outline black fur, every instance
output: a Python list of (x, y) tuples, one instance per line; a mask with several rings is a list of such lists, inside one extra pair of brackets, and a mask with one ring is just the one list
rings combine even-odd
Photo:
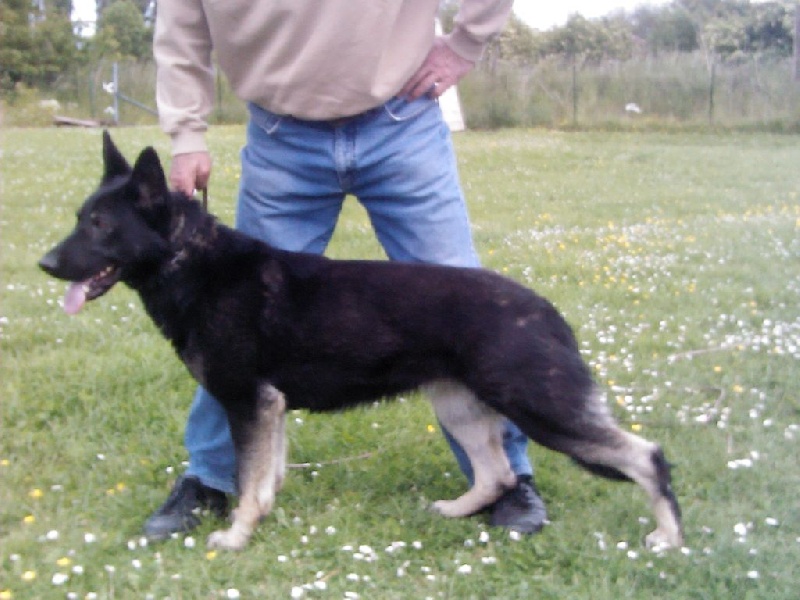
[[(204, 355), (203, 383), (230, 412), (249, 412), (257, 380), (267, 380), (284, 393), (289, 407), (318, 411), (335, 410), (411, 390), (433, 380), (452, 378), (463, 382), (491, 407), (520, 421), (520, 426), (548, 446), (548, 428), (571, 435), (569, 424), (580, 414), (593, 386), (588, 367), (582, 362), (572, 330), (549, 302), (511, 280), (487, 270), (376, 261), (335, 261), (320, 256), (280, 251), (221, 224), (192, 199), (168, 191), (155, 152), (145, 149), (132, 171), (111, 145), (106, 146), (107, 170), (101, 185), (79, 212), (76, 230), (41, 261), (41, 266), (53, 276), (74, 281), (88, 279), (108, 264), (120, 269), (120, 279), (138, 292), (149, 314), (182, 358), (189, 360), (198, 352)], [(534, 430), (524, 425), (533, 418), (542, 419)]]
[(653, 453), (652, 460), (654, 466), (657, 474), (657, 479), (661, 495), (668, 499), (672, 511), (679, 519), (681, 515), (681, 510), (677, 500), (672, 489), (671, 480), (671, 474), (672, 466), (667, 460), (661, 448), (657, 448)]
[[(515, 422), (530, 438), (545, 446), (569, 454), (598, 475), (629, 479), (613, 466), (594, 464), (587, 447), (614, 444), (616, 428), (598, 405), (594, 384), (569, 325), (548, 301), (516, 283), (488, 270), (371, 261), (335, 261), (318, 256), (281, 251), (226, 227), (204, 211), (197, 202), (179, 193), (169, 192), (158, 158), (152, 148), (143, 151), (132, 169), (105, 134), (104, 141), (105, 172), (100, 187), (82, 206), (74, 232), (39, 261), (42, 268), (54, 277), (86, 282), (88, 299), (98, 297), (120, 279), (139, 293), (147, 311), (195, 376), (221, 403), (229, 416), (237, 449), (245, 446), (258, 402), (258, 386), (266, 381), (285, 395), (287, 407), (323, 411), (336, 410), (404, 392), (440, 379), (457, 380), (482, 401)], [(662, 462), (653, 457), (665, 494), (674, 500)]]

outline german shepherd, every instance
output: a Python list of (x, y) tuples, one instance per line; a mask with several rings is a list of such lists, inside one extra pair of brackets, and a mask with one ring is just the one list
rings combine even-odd
[(648, 546), (681, 546), (682, 530), (679, 506), (671, 488), (670, 468), (659, 446), (620, 429), (611, 417), (567, 322), (548, 301), (516, 283), (488, 270), (378, 261), (343, 261), (279, 250), (221, 224), (188, 195), (169, 191), (159, 158), (153, 148), (143, 150), (132, 169), (105, 132), (103, 138), (104, 172), (100, 185), (79, 210), (74, 231), (40, 260), (39, 266), (53, 277), (70, 281), (63, 308), (72, 315), (122, 281), (139, 293), (145, 308), (196, 380), (217, 398), (226, 411), (236, 451), (240, 500), (229, 529), (213, 532), (207, 543), (213, 548), (242, 549), (259, 521), (270, 512), (285, 475), (286, 445), (284, 426), (286, 410), (334, 411), (419, 388), (427, 391), (439, 420), (466, 451), (474, 470), (474, 485), (458, 499), (437, 501), (432, 507), (446, 517), (470, 516), (494, 502), (517, 482), (502, 448), (502, 416), (516, 423), (531, 439), (550, 449), (567, 454), (586, 469), (607, 478), (637, 482), (648, 493), (658, 527), (645, 538)]

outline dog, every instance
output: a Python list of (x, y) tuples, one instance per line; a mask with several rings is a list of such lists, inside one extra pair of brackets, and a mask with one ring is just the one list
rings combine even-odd
[(682, 546), (683, 538), (680, 510), (671, 486), (670, 466), (658, 445), (617, 427), (582, 357), (572, 329), (550, 302), (519, 284), (489, 270), (379, 261), (346, 261), (280, 250), (222, 225), (192, 198), (169, 190), (156, 150), (143, 149), (132, 168), (105, 131), (103, 137), (104, 172), (100, 185), (79, 210), (75, 229), (40, 260), (39, 266), (51, 276), (71, 282), (64, 298), (64, 310), (72, 315), (122, 281), (138, 293), (146, 310), (195, 379), (217, 398), (226, 411), (235, 448), (240, 501), (230, 527), (210, 534), (208, 546), (235, 550), (245, 547), (260, 519), (270, 513), (286, 472), (285, 414), (287, 410), (335, 411), (416, 389), (427, 391), (440, 422), (464, 448), (474, 469), (474, 485), (459, 498), (434, 502), (433, 509), (446, 517), (467, 517), (492, 504), (517, 482), (502, 448), (502, 417), (512, 420), (536, 443), (565, 454), (590, 471), (606, 478), (637, 482), (648, 493), (657, 526), (645, 539), (647, 546)]

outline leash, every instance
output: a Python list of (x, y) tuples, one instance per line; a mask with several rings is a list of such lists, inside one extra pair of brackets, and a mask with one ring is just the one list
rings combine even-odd
[(202, 188), (201, 192), (202, 194), (202, 205), (205, 212), (208, 212), (208, 192), (207, 188)]

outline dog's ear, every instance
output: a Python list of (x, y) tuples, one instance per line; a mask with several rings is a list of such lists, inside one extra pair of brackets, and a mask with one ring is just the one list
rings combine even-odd
[(139, 193), (136, 204), (146, 207), (152, 207), (161, 202), (165, 201), (169, 194), (167, 182), (158, 155), (152, 147), (147, 147), (140, 154), (134, 166), (131, 180), (138, 185)]
[(104, 183), (116, 177), (130, 174), (131, 168), (129, 164), (114, 144), (107, 130), (103, 130), (103, 149), (104, 167), (105, 171), (103, 177)]

